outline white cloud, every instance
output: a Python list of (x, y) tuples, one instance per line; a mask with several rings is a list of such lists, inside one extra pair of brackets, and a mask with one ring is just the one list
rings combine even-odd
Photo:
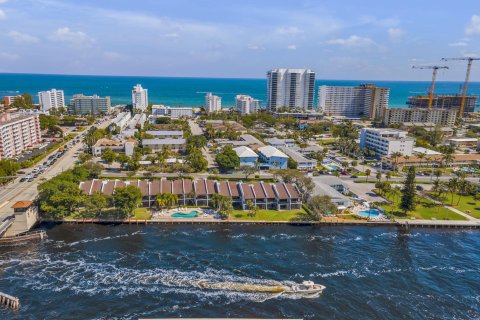
[(125, 55), (118, 52), (112, 51), (106, 51), (103, 53), (103, 57), (107, 60), (112, 61), (123, 61), (128, 60), (128, 57)]
[(67, 27), (57, 28), (57, 30), (49, 36), (49, 39), (53, 41), (63, 42), (68, 44), (74, 47), (83, 47), (90, 46), (95, 40), (87, 35), (87, 34), (81, 31), (75, 31), (69, 30), (71, 29)]
[(36, 37), (29, 34), (23, 33), (13, 30), (9, 32), (8, 35), (15, 43), (20, 44), (36, 43), (40, 40)]
[(281, 27), (276, 29), (275, 32), (276, 34), (281, 35), (295, 35), (299, 34), (303, 32), (300, 28), (294, 26), (292, 27)]
[(468, 46), (468, 43), (465, 41), (460, 41), (462, 40), (455, 42), (447, 44), (449, 45), (447, 46), (456, 47)]
[(3, 20), (7, 18), (7, 16), (5, 12), (3, 12), (5, 11), (0, 9), (0, 20)]
[(0, 53), (0, 59), (11, 60), (17, 60), (21, 57), (19, 55), (15, 53), (1, 52)]
[(389, 36), (392, 41), (397, 41), (401, 39), (405, 34), (405, 33), (406, 32), (399, 28), (389, 28), (387, 31)]
[(351, 35), (350, 37), (346, 38), (339, 38), (330, 40), (326, 42), (327, 44), (344, 46), (347, 47), (367, 47), (376, 45), (375, 41), (371, 39), (366, 37), (362, 37), (355, 35)]
[(289, 45), (287, 47), (288, 50), (296, 50), (297, 48), (297, 46), (293, 44)]
[(465, 33), (468, 35), (480, 34), (480, 16), (478, 15), (473, 15), (470, 20), (470, 21), (465, 30)]
[(248, 44), (247, 48), (250, 50), (264, 50), (265, 48), (261, 46), (254, 44)]
[(3, 4), (7, 2), (9, 0), (0, 0), (0, 4)]

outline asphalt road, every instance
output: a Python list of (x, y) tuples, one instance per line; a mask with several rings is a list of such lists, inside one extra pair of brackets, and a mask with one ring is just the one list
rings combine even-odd
[[(1, 188), (0, 193), (0, 222), (7, 216), (13, 214), (13, 210), (11, 207), (16, 201), (25, 200), (34, 200), (38, 194), (37, 187), (40, 182), (47, 180), (72, 167), (77, 159), (73, 156), (79, 150), (83, 149), (84, 145), (81, 141), (66, 151), (64, 155), (58, 159), (55, 163), (31, 182), (19, 182), (21, 177), (16, 178), (14, 181)], [(110, 123), (110, 119), (97, 126), (100, 128), (105, 128)], [(26, 170), (27, 174), (31, 172), (33, 168)], [(70, 141), (67, 145), (71, 146), (72, 142)], [(88, 130), (90, 126), (85, 129)]]

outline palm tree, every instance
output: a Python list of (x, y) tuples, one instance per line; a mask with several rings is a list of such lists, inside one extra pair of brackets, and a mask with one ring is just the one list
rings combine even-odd
[(447, 186), (448, 190), (451, 194), (451, 205), (453, 205), (453, 202), (454, 196), (457, 191), (459, 187), (459, 180), (457, 177), (453, 177), (447, 182)]
[(371, 170), (370, 169), (366, 169), (365, 172), (366, 176), (366, 180), (368, 183), (368, 179), (371, 173)]
[(347, 161), (343, 161), (345, 162), (342, 162), (342, 166), (344, 170), (344, 171), (348, 171), (347, 170), (349, 166), (349, 163)]
[(382, 173), (381, 172), (377, 172), (376, 176), (377, 182), (380, 182), (382, 177)]
[(442, 154), (442, 160), (444, 164), (445, 167), (448, 167), (448, 164), (452, 162), (453, 161), (453, 157), (452, 153), (449, 152), (451, 151), (448, 151)]
[(402, 153), (400, 152), (394, 152), (391, 154), (391, 158), (394, 159), (394, 171), (397, 171), (398, 162), (398, 158), (402, 156)]
[(387, 171), (385, 175), (385, 176), (387, 180), (388, 182), (391, 177), (391, 172), (389, 171)]

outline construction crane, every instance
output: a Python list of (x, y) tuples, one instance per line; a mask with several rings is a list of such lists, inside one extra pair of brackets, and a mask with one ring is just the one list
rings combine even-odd
[(472, 64), (474, 60), (480, 60), (480, 58), (466, 57), (462, 57), (460, 58), (444, 58), (440, 59), (443, 61), (456, 60), (466, 60), (467, 62), (467, 69), (465, 81), (463, 88), (460, 106), (459, 113), (460, 120), (463, 116), (465, 107), (466, 99), (467, 92), (470, 74)]
[(432, 80), (429, 92), (428, 108), (430, 109), (432, 107), (433, 101), (434, 92), (435, 82), (437, 74), (438, 69), (449, 69), (449, 67), (447, 66), (439, 66), (435, 65), (433, 66), (412, 66), (412, 68), (417, 69), (432, 69), (433, 71), (432, 76)]

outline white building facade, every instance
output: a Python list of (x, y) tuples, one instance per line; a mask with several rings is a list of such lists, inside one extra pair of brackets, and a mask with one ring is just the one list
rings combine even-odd
[(48, 111), (53, 108), (56, 108), (65, 107), (64, 91), (62, 90), (51, 89), (51, 90), (39, 92), (38, 94), (40, 109), (43, 111)]
[(274, 69), (267, 72), (267, 110), (274, 112), (283, 107), (294, 108), (299, 108), (305, 110), (313, 110), (314, 97), (315, 93), (315, 72), (309, 69)]
[(403, 155), (412, 155), (415, 140), (413, 138), (407, 137), (407, 132), (402, 130), (392, 129), (366, 128), (362, 128), (360, 135), (360, 149), (367, 148), (365, 149), (374, 150), (377, 156), (389, 156), (395, 152), (399, 152)]
[(258, 112), (259, 108), (259, 100), (247, 95), (237, 95), (235, 100), (236, 102), (236, 110), (242, 114), (249, 114)]
[(367, 117), (371, 119), (382, 119), (383, 111), (388, 107), (390, 88), (379, 88), (371, 84), (364, 84), (357, 86), (328, 86), (324, 85), (319, 87), (318, 109), (328, 116), (354, 118), (358, 118)]
[(179, 118), (186, 117), (188, 118), (193, 117), (193, 109), (188, 107), (175, 107), (160, 105), (153, 105), (152, 108), (152, 115), (155, 116), (165, 116), (173, 118)]
[(212, 113), (221, 111), (221, 97), (213, 95), (210, 91), (209, 93), (206, 94), (205, 99), (205, 105), (204, 107), (207, 113)]
[(142, 88), (141, 84), (137, 84), (137, 85), (133, 87), (132, 94), (132, 105), (134, 110), (137, 109), (143, 111), (147, 110), (148, 104), (148, 90), (143, 88)]

